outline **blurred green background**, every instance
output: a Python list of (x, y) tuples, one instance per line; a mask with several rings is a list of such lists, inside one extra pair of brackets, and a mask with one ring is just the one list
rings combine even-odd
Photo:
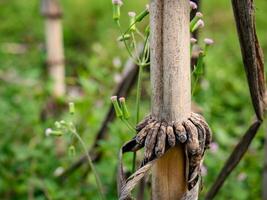
[[(6, 200), (37, 199), (98, 199), (94, 176), (90, 173), (86, 176), (87, 165), (74, 173), (63, 183), (56, 180), (56, 173), (61, 169), (67, 167), (83, 153), (79, 145), (75, 145), (77, 153), (73, 158), (68, 155), (67, 148), (71, 140), (67, 137), (63, 143), (63, 152), (58, 156), (55, 138), (45, 137), (44, 130), (48, 127), (53, 126), (54, 121), (64, 118), (68, 115), (68, 111), (63, 109), (54, 116), (50, 116), (46, 119), (41, 119), (41, 113), (50, 98), (51, 84), (44, 64), (45, 60), (44, 37), (44, 19), (40, 16), (39, 1), (29, 0), (0, 0), (0, 137), (0, 199)], [(69, 94), (61, 101), (65, 102), (74, 101), (77, 107), (76, 123), (80, 134), (88, 146), (93, 142), (95, 134), (100, 126), (110, 104), (110, 97), (119, 75), (128, 56), (123, 46), (116, 41), (119, 32), (112, 19), (112, 8), (111, 1), (103, 0), (61, 0), (64, 13), (63, 20), (67, 83), (69, 88), (74, 87), (78, 89), (80, 95)], [(253, 120), (253, 109), (251, 103), (242, 62), (230, 1), (221, 0), (211, 1), (202, 1), (202, 10), (206, 26), (200, 33), (200, 38), (209, 37), (214, 39), (215, 43), (206, 58), (206, 73), (198, 91), (192, 99), (201, 107), (214, 133), (215, 148), (207, 153), (204, 165), (208, 172), (204, 175), (202, 196), (212, 183), (233, 148)], [(261, 199), (263, 160), (264, 131), (262, 127), (244, 158), (236, 169), (231, 175), (216, 198), (220, 200), (229, 199), (239, 200), (250, 199)], [(103, 153), (103, 157), (96, 165), (107, 194), (107, 199), (116, 199), (116, 174), (117, 154), (120, 146), (132, 136), (119, 120), (109, 124), (108, 139), (100, 142), (100, 149)], [(266, 22), (267, 14), (267, 2), (263, 0), (255, 0), (257, 29), (260, 42), (265, 53), (267, 52)], [(128, 20), (127, 12), (133, 10), (137, 12), (141, 12), (147, 2), (125, 0), (122, 10), (123, 26), (127, 26)], [(149, 73), (145, 74), (141, 106), (142, 116), (149, 112)], [(134, 113), (135, 89), (127, 98), (131, 112)], [(131, 156), (126, 160), (130, 161)]]

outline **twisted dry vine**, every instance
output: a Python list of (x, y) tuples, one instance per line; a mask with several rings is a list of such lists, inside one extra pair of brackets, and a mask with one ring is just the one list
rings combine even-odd
[[(197, 184), (200, 179), (200, 168), (203, 158), (205, 150), (208, 148), (211, 141), (211, 131), (204, 118), (200, 115), (192, 112), (189, 118), (181, 123), (173, 122), (169, 123), (165, 121), (158, 121), (150, 115), (144, 118), (136, 127), (137, 135), (123, 146), (119, 158), (120, 162), (119, 169), (119, 175), (118, 186), (120, 199), (130, 199), (130, 192), (138, 182), (147, 172), (152, 166), (155, 160), (156, 159), (162, 156), (172, 147), (180, 143), (184, 144), (189, 166), (187, 174), (187, 180), (188, 190), (191, 190)], [(143, 148), (144, 148), (144, 157), (140, 167), (135, 173), (126, 180), (123, 170), (122, 159), (122, 154), (128, 152), (135, 152)]]

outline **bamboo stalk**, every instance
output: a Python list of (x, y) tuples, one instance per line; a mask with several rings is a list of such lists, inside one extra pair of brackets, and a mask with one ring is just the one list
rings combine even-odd
[(64, 95), (66, 90), (65, 85), (65, 73), (64, 58), (64, 54), (62, 36), (62, 26), (61, 22), (62, 12), (60, 8), (59, 4), (57, 0), (42, 0), (41, 10), (42, 14), (45, 18), (45, 33), (46, 41), (47, 59), (47, 63), (49, 70), (49, 74), (53, 82), (53, 88), (52, 93), (54, 97), (60, 97)]
[[(191, 111), (191, 102), (190, 61), (190, 53), (189, 12), (189, 1), (185, 0), (164, 0), (152, 0), (150, 7), (151, 46), (151, 74), (152, 96), (152, 115), (159, 120), (167, 120), (168, 122), (177, 121), (182, 121), (188, 117)], [(187, 190), (186, 183), (186, 162), (183, 145), (179, 145), (171, 149), (161, 158), (157, 160), (152, 170), (152, 200), (179, 200), (184, 196)]]

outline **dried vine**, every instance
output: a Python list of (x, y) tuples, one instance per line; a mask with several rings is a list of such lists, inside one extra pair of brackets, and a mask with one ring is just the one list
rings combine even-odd
[(244, 66), (246, 73), (252, 101), (254, 109), (256, 114), (257, 120), (252, 124), (238, 144), (233, 151), (225, 164), (211, 188), (207, 194), (205, 199), (210, 200), (214, 198), (223, 185), (226, 179), (239, 163), (244, 155), (262, 123), (263, 122), (264, 114), (266, 111), (266, 99), (267, 101), (266, 84), (264, 74), (264, 63), (262, 51), (258, 41), (256, 32), (255, 23), (255, 13), (254, 9), (253, 0), (243, 0), (245, 1), (232, 0), (232, 4), (240, 43)]
[[(204, 118), (200, 115), (192, 112), (189, 118), (181, 123), (173, 122), (169, 123), (165, 121), (158, 121), (150, 115), (145, 118), (136, 126), (137, 135), (123, 146), (119, 157), (120, 161), (118, 186), (119, 190), (120, 198), (122, 200), (130, 198), (130, 192), (138, 182), (147, 172), (152, 166), (154, 160), (162, 156), (172, 147), (178, 144), (185, 144), (186, 155), (189, 162), (187, 177), (188, 190), (191, 190), (197, 184), (200, 179), (200, 166), (206, 149), (208, 148), (211, 141), (211, 131)], [(127, 152), (136, 152), (142, 148), (144, 148), (144, 157), (140, 167), (135, 173), (126, 180), (125, 179), (125, 173), (123, 172), (122, 155)]]

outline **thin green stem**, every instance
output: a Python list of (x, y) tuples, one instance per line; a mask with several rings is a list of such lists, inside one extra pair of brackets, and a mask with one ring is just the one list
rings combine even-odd
[(141, 85), (143, 70), (145, 58), (145, 53), (148, 40), (148, 35), (147, 38), (146, 38), (143, 50), (141, 57), (142, 61), (141, 65), (139, 67), (138, 79), (137, 83), (137, 87), (136, 102), (136, 125), (139, 121), (140, 115), (140, 106), (141, 90)]
[(140, 64), (139, 69), (138, 77), (137, 86), (136, 102), (136, 125), (139, 121), (140, 115), (140, 106), (141, 90), (141, 85), (143, 70), (143, 66), (141, 65)]
[(143, 35), (141, 31), (140, 32), (138, 28), (136, 28), (136, 31), (139, 36), (144, 40), (145, 40), (145, 36)]
[[(143, 68), (145, 65), (145, 54), (148, 41), (148, 37), (147, 35), (145, 42), (141, 57), (142, 62), (140, 66), (139, 64), (139, 70), (137, 83), (137, 87), (136, 102), (136, 125), (139, 122), (140, 118), (140, 108), (141, 90), (142, 89), (141, 86), (142, 86), (141, 81), (142, 83)], [(132, 168), (132, 172), (134, 172), (136, 167), (136, 154), (134, 151), (133, 157)]]
[(72, 129), (72, 132), (79, 141), (81, 144), (85, 153), (86, 153), (86, 156), (90, 167), (95, 177), (96, 181), (99, 194), (100, 198), (103, 200), (105, 200), (104, 191), (104, 189), (103, 189), (101, 181), (97, 172), (95, 168), (91, 158), (87, 150), (87, 148), (84, 142), (80, 136), (77, 132), (74, 126)]
[(138, 55), (136, 42), (134, 33), (132, 30), (131, 34), (133, 42), (133, 47), (135, 52), (137, 56), (135, 57), (137, 57), (137, 61), (140, 62), (140, 59)]
[(192, 90), (192, 97), (194, 95), (196, 88), (199, 78), (199, 75), (196, 75), (195, 79)]
[(132, 131), (135, 133), (136, 132), (133, 126), (126, 120), (122, 118), (121, 117), (122, 122)]
[(133, 55), (127, 43), (124, 38), (125, 35), (122, 31), (122, 29), (119, 21), (117, 21), (117, 24), (118, 26), (123, 39), (123, 42), (129, 55), (133, 60), (135, 64), (139, 65), (139, 62), (136, 62), (136, 59)]
[[(136, 65), (142, 65), (142, 61), (140, 64), (140, 60), (139, 57), (135, 58), (132, 54), (130, 49), (128, 45), (124, 39), (124, 37), (131, 29), (137, 22), (138, 21), (136, 21), (129, 26), (127, 30), (123, 33), (122, 30), (121, 26), (119, 21), (117, 21), (117, 24), (118, 26), (123, 39), (124, 44), (129, 55), (133, 60)], [(147, 41), (148, 37), (145, 38), (143, 34), (136, 28), (136, 32), (144, 39), (146, 44), (148, 44)], [(134, 42), (135, 42), (134, 35), (132, 35), (133, 37)], [(136, 63), (136, 59), (138, 60)], [(135, 46), (137, 45), (135, 44), (134, 44)], [(147, 65), (146, 63), (145, 65)]]
[[(134, 25), (135, 26), (138, 21), (136, 19), (128, 28), (124, 33), (124, 35), (128, 33), (131, 29)], [(144, 38), (144, 36), (140, 31), (136, 31), (138, 32), (142, 35), (139, 36), (143, 36)], [(140, 22), (140, 21), (139, 20), (139, 22)], [(137, 28), (136, 27), (136, 29), (137, 29)]]
[[(141, 84), (143, 71), (143, 67), (141, 64), (139, 67), (138, 79), (137, 83), (137, 87), (136, 104), (136, 125), (139, 121), (140, 115), (140, 105), (141, 89)], [(132, 172), (134, 172), (136, 167), (136, 152), (134, 152), (133, 155), (132, 168)]]
[(147, 61), (149, 61), (150, 51), (149, 47), (149, 43), (147, 41), (145, 49), (145, 54), (144, 52), (145, 56), (145, 62), (144, 60), (145, 64), (144, 66), (148, 65), (151, 63)]
[(148, 63), (144, 63), (143, 66), (144, 67), (151, 65), (150, 64), (150, 62), (146, 62)]

